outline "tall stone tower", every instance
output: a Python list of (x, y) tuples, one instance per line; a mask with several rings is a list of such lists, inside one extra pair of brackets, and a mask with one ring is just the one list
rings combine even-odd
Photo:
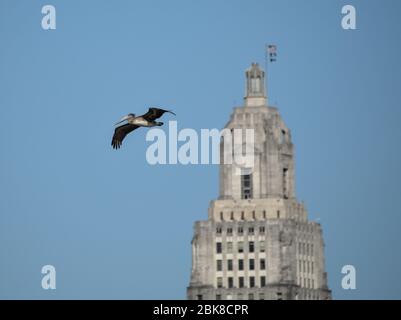
[(195, 222), (192, 244), (192, 268), (190, 284), (186, 291), (189, 299), (331, 299), (331, 293), (327, 285), (327, 276), (325, 270), (324, 247), (321, 227), (319, 223), (308, 220), (306, 209), (295, 197), (294, 166), (294, 147), (291, 141), (291, 133), (284, 123), (276, 107), (269, 106), (265, 88), (265, 73), (254, 62), (246, 72), (246, 93), (243, 107), (235, 107), (226, 129), (254, 129), (254, 165), (251, 171), (238, 174), (234, 164), (220, 164), (220, 194), (218, 199), (210, 202), (208, 220)]

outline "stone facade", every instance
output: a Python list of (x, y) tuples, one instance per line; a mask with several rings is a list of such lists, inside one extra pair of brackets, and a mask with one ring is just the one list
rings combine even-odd
[[(264, 82), (265, 74), (254, 62), (246, 72), (246, 93), (243, 107), (236, 107), (225, 129), (254, 129), (254, 166), (244, 173), (238, 174), (235, 164), (220, 164), (220, 194), (218, 199), (210, 202), (208, 220), (195, 222), (192, 244), (192, 268), (190, 284), (187, 290), (187, 299), (331, 299), (331, 293), (327, 285), (324, 256), (324, 245), (320, 223), (308, 221), (306, 209), (295, 197), (294, 164), (294, 147), (291, 141), (291, 133), (284, 123), (277, 109), (268, 105)], [(224, 148), (223, 139), (221, 145), (221, 155)]]

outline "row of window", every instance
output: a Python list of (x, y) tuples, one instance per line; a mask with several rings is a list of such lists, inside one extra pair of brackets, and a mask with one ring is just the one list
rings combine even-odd
[(311, 262), (303, 260), (299, 260), (298, 263), (298, 268), (299, 272), (308, 273), (309, 275), (309, 273), (313, 274), (314, 272), (314, 262)]
[[(236, 118), (239, 120), (245, 120), (243, 119), (251, 120), (249, 119), (253, 118), (253, 114), (249, 113), (247, 113), (243, 112), (245, 113), (240, 113), (236, 114)], [(253, 79), (251, 80), (257, 81), (255, 78), (255, 80)]]
[(309, 255), (313, 256), (314, 252), (314, 246), (312, 242), (312, 244), (300, 242), (299, 244), (298, 242), (298, 253), (304, 255)]
[[(234, 288), (235, 286), (239, 288), (244, 288), (246, 284), (245, 283), (245, 277), (240, 276), (242, 277), (238, 277), (237, 282), (238, 283), (234, 284), (234, 277), (227, 277), (227, 281), (226, 286), (228, 288)], [(247, 287), (252, 288), (256, 287), (256, 283), (255, 278), (254, 276), (250, 276), (248, 280)], [(259, 279), (259, 286), (262, 287), (266, 286), (266, 277), (262, 275)], [(217, 288), (223, 288), (223, 277), (217, 277)]]
[(311, 289), (315, 289), (315, 284), (314, 279), (305, 278), (299, 277), (298, 281), (298, 285), (302, 287)]
[[(247, 252), (251, 253), (255, 252), (255, 242), (253, 241), (249, 241), (248, 244), (247, 248)], [(243, 253), (244, 251), (245, 246), (243, 241), (238, 241), (237, 244), (237, 248), (236, 248), (238, 253)], [(227, 242), (226, 245), (226, 253), (233, 253), (234, 249), (233, 244), (233, 242)], [(219, 254), (223, 252), (223, 246), (222, 242), (216, 242), (216, 253)], [(259, 252), (265, 252), (265, 241), (259, 241)]]
[[(253, 227), (249, 227), (247, 230), (247, 234), (250, 235), (254, 235), (255, 233), (255, 228)], [(243, 235), (244, 233), (244, 228), (242, 227), (238, 227), (237, 230), (237, 235)], [(226, 234), (229, 236), (233, 234), (233, 228), (227, 228), (226, 230)], [(259, 229), (259, 233), (261, 234), (265, 234), (265, 228), (264, 226), (260, 226)], [(217, 227), (216, 230), (216, 234), (222, 234), (222, 229), (221, 227)]]
[[(261, 300), (265, 300), (265, 293), (260, 291), (258, 295), (257, 295), (253, 293), (248, 293), (248, 295), (245, 295), (241, 293), (237, 293), (237, 294), (236, 300), (244, 300), (245, 296), (249, 298), (246, 300), (254, 300), (258, 296), (260, 301)], [(308, 292), (304, 293), (302, 292), (297, 296), (297, 300), (320, 300), (320, 295), (316, 292)], [(282, 300), (283, 296), (281, 292), (277, 292), (276, 295), (277, 300)], [(233, 295), (229, 294), (227, 295), (226, 295), (225, 299), (230, 300), (234, 299)], [(216, 300), (222, 300), (223, 296), (220, 294), (216, 294)], [(203, 295), (199, 294), (196, 297), (197, 300), (203, 300)]]
[[(247, 296), (247, 300), (255, 300), (256, 295), (253, 293), (249, 293)], [(262, 292), (258, 294), (259, 300), (265, 300), (265, 294)], [(236, 299), (239, 300), (244, 300), (244, 296), (242, 293), (238, 293)], [(222, 300), (222, 296), (221, 294), (217, 294), (216, 296), (216, 300)], [(226, 299), (231, 300), (233, 299), (233, 296), (231, 295), (227, 295)]]
[(305, 292), (307, 293), (300, 292), (297, 298), (299, 300), (317, 300), (324, 299), (320, 297), (318, 292)]
[[(259, 300), (265, 300), (265, 296), (264, 292), (261, 292), (257, 295), (253, 293), (248, 293), (248, 295), (245, 295), (239, 292), (236, 296), (236, 300), (244, 300), (247, 296), (247, 300), (255, 300), (258, 296)], [(318, 300), (320, 299), (319, 294), (312, 292), (313, 293), (307, 292), (309, 293), (301, 294), (296, 298), (299, 300)], [(282, 300), (282, 293), (278, 292), (276, 297), (278, 300)], [(228, 300), (232, 300), (234, 297), (230, 294), (228, 294), (225, 298)], [(216, 300), (222, 300), (222, 297), (223, 298), (221, 294), (216, 294)], [(198, 294), (197, 299), (202, 301), (203, 297), (203, 296)]]
[[(248, 269), (251, 270), (255, 270), (255, 259), (249, 259), (248, 264)], [(222, 271), (223, 269), (223, 261), (221, 260), (216, 260), (216, 267), (217, 271)], [(265, 259), (260, 259), (259, 262), (259, 269), (261, 270), (265, 270), (266, 268), (266, 263)], [(227, 263), (227, 271), (233, 271), (233, 260), (228, 258)], [(244, 260), (242, 259), (238, 259), (238, 270), (240, 271), (244, 270)]]
[(314, 233), (316, 230), (316, 225), (313, 224), (313, 223), (310, 223), (306, 224), (301, 224), (298, 228), (299, 231), (303, 233), (304, 232), (306, 233), (305, 236), (309, 236), (311, 234), (309, 233)]
[[(247, 199), (252, 198), (252, 193), (251, 189), (246, 189), (243, 187), (242, 193), (242, 197), (243, 199)], [(242, 211), (241, 212), (240, 220), (245, 220), (245, 213), (246, 212)], [(235, 220), (234, 217), (234, 212), (232, 211), (231, 210), (229, 220)], [(256, 215), (256, 211), (252, 211), (252, 218), (253, 220), (257, 220)], [(220, 220), (222, 221), (226, 220), (224, 218), (224, 214), (221, 210), (220, 215)], [(262, 213), (263, 214), (262, 218), (265, 219), (267, 219), (266, 211), (264, 209)], [(277, 210), (276, 212), (276, 216), (279, 220), (280, 216), (280, 210)]]

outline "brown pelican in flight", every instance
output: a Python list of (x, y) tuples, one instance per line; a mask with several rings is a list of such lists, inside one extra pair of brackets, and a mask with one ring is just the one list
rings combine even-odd
[(136, 129), (140, 127), (147, 127), (162, 126), (164, 122), (160, 122), (154, 121), (167, 112), (175, 115), (175, 113), (171, 111), (153, 107), (148, 109), (147, 113), (140, 116), (136, 116), (131, 113), (125, 116), (118, 122), (115, 124), (117, 125), (127, 120), (127, 123), (119, 126), (115, 129), (111, 144), (114, 149), (120, 149), (123, 140), (127, 134)]

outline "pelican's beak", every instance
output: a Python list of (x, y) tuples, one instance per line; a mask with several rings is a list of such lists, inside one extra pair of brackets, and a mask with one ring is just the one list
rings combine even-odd
[(129, 118), (128, 114), (127, 116), (124, 116), (123, 119), (122, 117), (120, 121), (115, 124), (116, 125), (117, 125), (129, 119)]

